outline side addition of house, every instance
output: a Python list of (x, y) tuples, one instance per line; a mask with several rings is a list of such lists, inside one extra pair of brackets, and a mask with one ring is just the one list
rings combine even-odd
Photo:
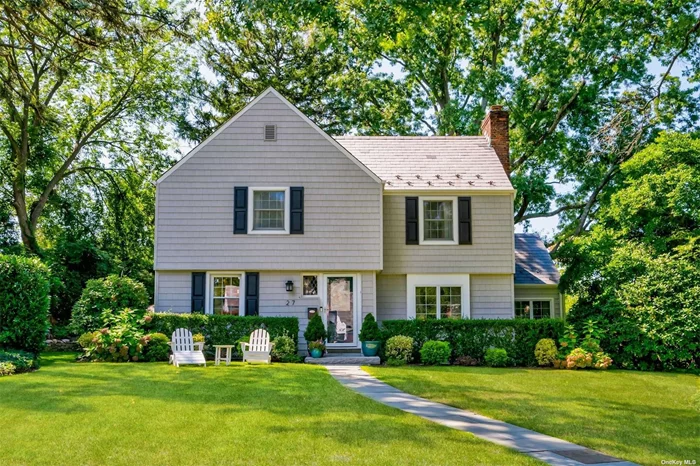
[(302, 333), (311, 314), (320, 313), (333, 333), (328, 347), (359, 348), (358, 334), (363, 316), (373, 312), (378, 320), (416, 318), (535, 318), (560, 316), (561, 300), (557, 290), (558, 274), (540, 240), (532, 235), (514, 235), (512, 219), (514, 191), (508, 177), (508, 115), (501, 107), (493, 107), (482, 124), (483, 135), (470, 137), (330, 137), (272, 88), (267, 90), (205, 140), (159, 179), (156, 193), (155, 304), (157, 311), (298, 317)]

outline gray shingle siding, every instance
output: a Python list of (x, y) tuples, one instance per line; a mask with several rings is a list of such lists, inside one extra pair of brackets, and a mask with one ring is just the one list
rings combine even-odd
[[(300, 330), (299, 338), (300, 349), (304, 350), (306, 346), (303, 337), (303, 332), (308, 322), (307, 307), (321, 307), (320, 297), (303, 297), (301, 283), (302, 271), (275, 271), (260, 273), (259, 306), (259, 316), (276, 316), (295, 317), (299, 318)], [(157, 272), (156, 305), (156, 312), (164, 312), (189, 313), (191, 306), (191, 272)], [(375, 313), (375, 292), (376, 288), (374, 272), (357, 272), (361, 281), (361, 289), (362, 316), (359, 321), (361, 327), (361, 319), (369, 313)], [(290, 293), (285, 290), (285, 283), (289, 280), (294, 282), (294, 292)]]
[[(513, 279), (511, 274), (493, 275), (487, 275), (471, 274), (470, 279), (470, 310), (472, 319), (507, 319), (513, 317)], [(387, 275), (382, 273), (377, 275), (378, 288), (377, 295), (377, 315), (379, 321), (395, 319), (407, 319), (407, 284), (406, 275)]]
[[(159, 183), (157, 191), (155, 270), (282, 270), (286, 269), (341, 270), (379, 270), (381, 266), (381, 185), (273, 94), (268, 94)], [(235, 186), (258, 187), (278, 187), (303, 186), (305, 190), (304, 235), (233, 235), (233, 190)], [(277, 140), (272, 142), (262, 140), (264, 123), (277, 124)]]
[(405, 195), (384, 195), (384, 273), (388, 275), (414, 273), (418, 274), (435, 273), (512, 274), (514, 269), (513, 247), (512, 195), (472, 195), (472, 245), (405, 245)]

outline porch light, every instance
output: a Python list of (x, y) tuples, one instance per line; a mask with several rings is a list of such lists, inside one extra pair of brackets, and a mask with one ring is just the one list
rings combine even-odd
[(285, 285), (286, 285), (286, 291), (289, 292), (293, 292), (294, 286), (293, 281), (289, 280), (288, 280)]

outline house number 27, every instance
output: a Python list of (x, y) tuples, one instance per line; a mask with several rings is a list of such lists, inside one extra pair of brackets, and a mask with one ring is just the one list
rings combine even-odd
[(286, 306), (291, 306), (295, 305), (295, 300), (287, 300), (286, 302)]

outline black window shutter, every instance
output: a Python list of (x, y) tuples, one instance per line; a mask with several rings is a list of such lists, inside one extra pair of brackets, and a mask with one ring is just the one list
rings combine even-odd
[(245, 301), (246, 305), (245, 310), (246, 315), (259, 315), (259, 272), (246, 272), (245, 295)]
[(406, 229), (406, 245), (415, 245), (419, 244), (419, 222), (418, 205), (419, 197), (405, 197)]
[(304, 187), (290, 187), (290, 234), (304, 234)]
[(203, 272), (193, 272), (192, 275), (191, 312), (194, 313), (204, 313), (205, 307), (205, 298), (206, 274)]
[(248, 187), (234, 187), (234, 221), (233, 234), (247, 234), (247, 209), (248, 201), (247, 203)]
[(472, 231), (471, 208), (471, 197), (459, 197), (458, 200), (459, 230), (459, 244), (472, 244)]

